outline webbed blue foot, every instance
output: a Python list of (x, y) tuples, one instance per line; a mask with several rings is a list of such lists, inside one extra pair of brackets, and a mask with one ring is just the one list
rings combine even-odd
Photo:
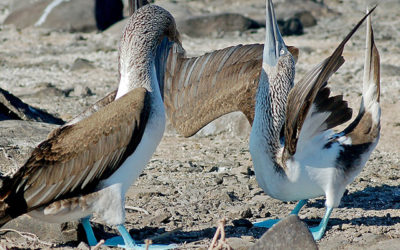
[[(259, 227), (270, 228), (275, 224), (279, 222), (281, 220), (279, 219), (270, 219), (264, 221), (253, 223), (253, 226)], [(307, 200), (300, 200), (295, 207), (291, 212), (290, 214), (293, 214), (297, 215), (301, 209), (307, 202)]]
[[(121, 236), (112, 237), (112, 238), (106, 240), (104, 244), (104, 245), (109, 246), (119, 247), (127, 249), (146, 249), (146, 244), (137, 244), (123, 225), (118, 225), (117, 228), (121, 235)], [(178, 247), (175, 245), (160, 245), (152, 244), (147, 248), (150, 249), (173, 249)]]
[(260, 222), (253, 223), (253, 226), (267, 228), (271, 228), (272, 226), (280, 221), (280, 219), (267, 219), (269, 220), (265, 220)]
[(328, 206), (325, 214), (319, 225), (316, 227), (309, 228), (309, 229), (313, 236), (314, 240), (320, 240), (323, 236), (326, 230), (327, 224), (331, 213), (333, 209), (334, 208), (329, 207)]
[(90, 245), (88, 246), (95, 246), (97, 245), (97, 241), (94, 234), (93, 230), (90, 223), (90, 216), (88, 217), (82, 218), (81, 221), (82, 224), (86, 234), (88, 244)]

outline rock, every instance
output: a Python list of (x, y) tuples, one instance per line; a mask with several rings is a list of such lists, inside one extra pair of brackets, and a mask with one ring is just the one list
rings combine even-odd
[(310, 232), (305, 224), (295, 215), (290, 215), (276, 224), (263, 235), (250, 249), (256, 250), (257, 249), (318, 249), (318, 248)]
[(123, 18), (122, 12), (123, 8), (121, 0), (63, 0), (40, 0), (36, 1), (14, 1), (19, 3), (14, 5), (13, 11), (8, 15), (3, 24), (13, 24), (20, 28), (25, 28), (31, 26), (41, 27), (53, 30), (63, 30), (72, 32), (76, 31), (83, 32), (88, 32), (99, 29), (103, 30)]
[(309, 0), (284, 0), (274, 5), (277, 20), (286, 20), (293, 17), (297, 17), (301, 16), (301, 13), (307, 12), (313, 16), (318, 18), (330, 16), (334, 16), (340, 14), (330, 9), (322, 2), (317, 2)]
[[(32, 218), (27, 215), (23, 215), (5, 224), (2, 228), (12, 229), (16, 230), (20, 232), (27, 232), (35, 234), (40, 240), (49, 242), (54, 243), (66, 243), (72, 241), (80, 241), (84, 240), (79, 237), (80, 235), (78, 231), (78, 222), (72, 222), (60, 224), (43, 222), (36, 219)], [(15, 233), (7, 233), (7, 237), (22, 237)]]
[(48, 98), (50, 96), (63, 97), (67, 97), (72, 90), (72, 89), (63, 90), (58, 88), (52, 84), (47, 82), (43, 82), (36, 84), (34, 87), (30, 88), (26, 88), (26, 92), (23, 92), (19, 93), (20, 98), (21, 97), (32, 97), (40, 99), (44, 98)]
[(227, 238), (227, 244), (233, 248), (233, 249), (238, 250), (246, 250), (250, 248), (253, 244), (254, 243), (250, 243), (246, 240), (241, 238), (233, 237), (229, 237), (231, 238)]
[(170, 218), (173, 216), (168, 212), (162, 212), (153, 216), (145, 218), (143, 221), (143, 224), (146, 225), (159, 225), (162, 223), (168, 223)]
[(234, 112), (229, 114), (225, 115), (210, 123), (198, 132), (195, 136), (205, 136), (216, 135), (222, 133), (226, 133), (234, 136), (238, 136), (244, 138), (248, 138), (249, 134), (250, 134), (251, 128), (250, 124), (245, 116), (240, 112)]
[(244, 227), (249, 228), (253, 227), (253, 225), (249, 220), (245, 219), (236, 219), (238, 220), (233, 220), (232, 222), (235, 227)]
[(298, 18), (291, 18), (287, 20), (278, 20), (278, 25), (281, 32), (283, 36), (296, 35), (301, 35), (304, 33), (303, 28), (303, 26), (301, 22)]
[(299, 19), (299, 20), (303, 26), (303, 27), (308, 28), (306, 27), (311, 27), (317, 24), (317, 21), (315, 17), (309, 11), (305, 10), (304, 11), (300, 11), (296, 13), (295, 13), (294, 17)]
[(82, 250), (90, 250), (90, 249), (89, 245), (84, 242), (80, 242), (78, 246), (77, 245), (77, 249)]
[(18, 28), (25, 28), (29, 26), (34, 25), (40, 18), (43, 14), (44, 9), (52, 2), (51, 0), (29, 1), (21, 1), (15, 0), (17, 4), (13, 4), (13, 10), (7, 17), (4, 21), (4, 24), (14, 24)]
[(7, 91), (0, 88), (0, 121), (5, 120), (21, 120), (32, 121), (43, 122), (60, 125), (64, 123), (64, 121), (46, 112), (28, 105), (23, 102), (17, 97), (13, 95)]
[(77, 85), (72, 92), (71, 95), (76, 96), (83, 97), (87, 97), (93, 95), (93, 93), (89, 87), (80, 85)]
[(102, 31), (106, 29), (115, 23), (116, 23), (123, 19), (123, 4), (121, 0), (96, 0), (95, 3), (95, 15), (97, 28)]
[(89, 60), (82, 58), (77, 58), (74, 62), (70, 69), (71, 71), (84, 70), (92, 69), (94, 68), (93, 64)]
[(237, 31), (242, 32), (251, 29), (259, 28), (260, 26), (257, 22), (251, 19), (245, 17), (239, 14), (233, 13), (222, 13), (220, 14), (209, 14), (191, 17), (177, 22), (177, 27), (179, 31), (188, 35), (192, 37), (196, 37), (213, 36), (223, 33)]
[(1, 173), (12, 172), (21, 166), (26, 161), (34, 147), (46, 138), (49, 132), (59, 126), (53, 124), (16, 120), (0, 121), (0, 152), (0, 169)]

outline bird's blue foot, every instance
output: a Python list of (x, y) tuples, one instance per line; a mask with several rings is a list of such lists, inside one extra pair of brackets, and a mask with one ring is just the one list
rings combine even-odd
[[(270, 220), (260, 221), (262, 222), (253, 223), (253, 226), (259, 227), (270, 228), (275, 224), (279, 222), (281, 220), (279, 219), (268, 219)], [(301, 209), (307, 202), (307, 200), (300, 200), (290, 214), (294, 214), (297, 215)]]
[(329, 207), (328, 206), (325, 214), (319, 225), (316, 227), (309, 228), (309, 229), (313, 236), (314, 240), (320, 240), (323, 236), (326, 230), (327, 224), (331, 213), (333, 209), (334, 208)]
[[(106, 240), (104, 244), (104, 245), (109, 246), (119, 247), (127, 249), (147, 249), (145, 244), (138, 244), (134, 241), (129, 233), (123, 225), (118, 225), (117, 228), (121, 235), (121, 236), (112, 237), (112, 238)], [(178, 247), (175, 245), (158, 245), (152, 244), (147, 248), (150, 249), (173, 249)]]
[(90, 216), (88, 217), (82, 218), (81, 221), (82, 224), (86, 234), (88, 244), (90, 245), (88, 246), (95, 246), (97, 245), (97, 241), (94, 235), (94, 233), (90, 223)]
[(253, 226), (267, 228), (271, 228), (272, 226), (280, 221), (280, 219), (269, 219), (264, 221), (253, 223)]

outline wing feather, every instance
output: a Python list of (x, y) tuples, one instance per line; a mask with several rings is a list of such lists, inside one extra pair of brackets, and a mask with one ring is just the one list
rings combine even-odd
[[(347, 108), (347, 104), (338, 97), (334, 97), (328, 101), (331, 97), (322, 92), (326, 92), (325, 87), (329, 78), (344, 62), (342, 55), (344, 47), (347, 42), (360, 26), (367, 17), (375, 8), (373, 8), (368, 14), (363, 17), (349, 33), (335, 50), (332, 55), (316, 66), (305, 75), (293, 88), (289, 93), (286, 113), (285, 130), (284, 134), (285, 138), (285, 143), (283, 155), (283, 163), (295, 153), (301, 130), (306, 119), (310, 119), (312, 115), (309, 111), (312, 110), (318, 113), (334, 109), (341, 110), (347, 114), (342, 118), (337, 120), (333, 119), (333, 116), (329, 116), (331, 124), (325, 127), (334, 126), (351, 118), (351, 110)], [(334, 108), (323, 105), (317, 112), (314, 108), (318, 108), (317, 105), (324, 102), (330, 103), (331, 102), (335, 104)]]
[[(10, 208), (17, 209), (12, 205), (19, 204), (26, 204), (19, 208), (20, 212), (13, 212), (14, 217), (19, 213), (24, 213), (53, 201), (73, 197), (78, 194), (86, 194), (92, 192), (98, 183), (111, 175), (134, 150), (141, 139), (148, 116), (148, 96), (145, 89), (140, 88), (132, 91), (117, 100), (102, 108), (101, 112), (96, 112), (72, 125), (66, 126), (52, 133), (52, 137), (43, 142), (33, 151), (31, 156), (28, 160), (0, 191), (0, 198), (8, 204)], [(21, 188), (16, 189), (21, 184)]]

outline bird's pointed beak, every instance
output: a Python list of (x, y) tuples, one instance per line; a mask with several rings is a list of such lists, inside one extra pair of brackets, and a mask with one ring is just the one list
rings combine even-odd
[(281, 54), (287, 51), (285, 44), (281, 35), (276, 19), (272, 2), (272, 0), (266, 0), (266, 35), (263, 55), (263, 59), (264, 63), (266, 63), (271, 66), (275, 66), (276, 65)]

